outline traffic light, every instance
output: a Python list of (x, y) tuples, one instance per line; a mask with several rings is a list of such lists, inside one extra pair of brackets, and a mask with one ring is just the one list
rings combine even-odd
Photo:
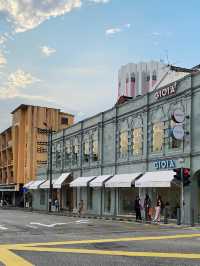
[(183, 168), (183, 186), (187, 186), (191, 183), (190, 178), (190, 169), (188, 168)]
[(176, 168), (172, 170), (176, 173), (174, 176), (175, 179), (179, 181), (182, 181), (182, 169), (180, 168)]

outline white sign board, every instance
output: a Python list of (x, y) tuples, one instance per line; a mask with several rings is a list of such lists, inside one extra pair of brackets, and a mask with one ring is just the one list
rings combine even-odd
[(176, 109), (173, 113), (173, 119), (176, 121), (174, 122), (181, 123), (184, 121), (185, 116), (184, 112), (180, 109)]
[(179, 126), (175, 126), (173, 129), (172, 134), (173, 132), (173, 137), (178, 140), (182, 140), (184, 136), (184, 132), (183, 127), (178, 125)]

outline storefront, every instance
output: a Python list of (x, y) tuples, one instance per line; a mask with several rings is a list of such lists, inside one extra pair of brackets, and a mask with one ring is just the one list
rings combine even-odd
[[(197, 221), (200, 214), (200, 144), (199, 140), (200, 134), (200, 72), (189, 74), (175, 82), (160, 84), (158, 89), (141, 96), (118, 103), (112, 108), (80, 122), (54, 135), (52, 140), (54, 153), (53, 160), (53, 179), (58, 179), (63, 172), (71, 172), (74, 181), (69, 186), (73, 188), (73, 210), (78, 209), (80, 199), (84, 201), (85, 212), (101, 215), (132, 215), (134, 211), (134, 201), (137, 194), (143, 200), (145, 193), (149, 194), (154, 205), (158, 194), (162, 197), (163, 201), (169, 203), (171, 207), (171, 217), (176, 217), (176, 208), (180, 205), (183, 223), (189, 224), (193, 218)], [(186, 168), (190, 169), (191, 183), (183, 187), (172, 179), (172, 171), (177, 168)], [(110, 176), (109, 180), (104, 180), (100, 186), (89, 186), (99, 176)], [(126, 173), (129, 177), (137, 173), (142, 173), (136, 179), (127, 185), (123, 186)], [(122, 177), (120, 181), (113, 184), (117, 175)], [(164, 174), (165, 171), (170, 172), (170, 178)], [(80, 183), (85, 180), (84, 184)]]

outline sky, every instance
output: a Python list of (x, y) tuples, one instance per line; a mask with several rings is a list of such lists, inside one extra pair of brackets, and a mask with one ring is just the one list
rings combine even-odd
[(29, 104), (59, 108), (63, 111), (73, 113), (78, 121), (114, 106), (117, 99), (118, 70), (123, 64), (152, 60), (163, 60), (167, 63), (185, 67), (191, 67), (200, 63), (199, 53), (200, 33), (199, 35), (200, 21), (199, 11), (200, 9), (200, 0), (170, 0), (166, 1), (156, 0), (35, 0), (0, 0), (0, 130), (7, 128), (11, 122), (10, 112), (20, 104)]

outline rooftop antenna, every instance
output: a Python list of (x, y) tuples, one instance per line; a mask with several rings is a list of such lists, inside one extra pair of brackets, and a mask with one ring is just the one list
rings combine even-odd
[(165, 51), (166, 60), (168, 65), (170, 64), (169, 59), (169, 53), (167, 49)]

